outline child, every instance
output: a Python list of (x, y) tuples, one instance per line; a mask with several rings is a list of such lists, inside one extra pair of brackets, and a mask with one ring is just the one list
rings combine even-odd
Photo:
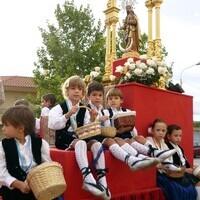
[(184, 176), (181, 181), (182, 182), (186, 182), (194, 184), (196, 186), (196, 190), (198, 195), (198, 199), (200, 199), (200, 180), (197, 176), (196, 178), (196, 172), (199, 172), (199, 167), (195, 166), (194, 168), (191, 168), (189, 162), (188, 162), (183, 149), (180, 145), (180, 143), (182, 139), (182, 130), (180, 126), (176, 124), (172, 124), (167, 127), (167, 131), (166, 138), (167, 142), (166, 143), (169, 149), (175, 149), (178, 151), (172, 156), (173, 160), (173, 163), (179, 166), (187, 168), (185, 169), (185, 173), (186, 172)]
[(102, 84), (95, 81), (93, 81), (88, 85), (87, 92), (87, 97), (89, 101), (88, 103), (88, 107), (97, 111), (98, 115), (98, 121), (103, 124), (107, 119), (108, 121), (108, 116), (106, 116), (103, 112), (103, 107), (104, 91), (104, 86)]
[[(96, 110), (97, 114), (98, 121), (102, 124), (108, 119), (108, 116), (104, 115), (103, 114), (103, 107), (104, 91), (104, 87), (101, 83), (94, 81), (93, 81), (88, 85), (87, 90), (87, 97), (89, 101), (88, 103), (88, 107), (92, 109)], [(107, 187), (107, 183), (105, 175), (106, 171), (105, 164), (105, 159), (104, 154), (102, 150), (102, 145), (100, 142), (102, 141), (103, 137), (99, 136), (95, 136), (91, 142), (89, 142), (89, 144), (94, 142), (93, 147), (98, 145), (99, 146), (98, 150), (97, 148), (98, 152), (101, 152), (100, 156), (97, 162), (96, 163), (95, 162), (97, 171), (102, 172), (97, 174), (99, 174), (98, 180), (101, 185), (106, 191), (107, 200), (111, 198), (111, 195), (109, 190)], [(95, 158), (98, 155), (94, 155)]]
[[(136, 170), (142, 168), (142, 169), (150, 167), (150, 166), (158, 164), (160, 161), (160, 159), (164, 159), (172, 154), (174, 152), (170, 151), (163, 152), (161, 151), (156, 149), (152, 150), (138, 143), (139, 147), (145, 149), (146, 152), (142, 152), (145, 154), (154, 155), (154, 157), (158, 157), (159, 159), (155, 158), (151, 158), (138, 153), (138, 151), (133, 147), (135, 146), (131, 144), (136, 144), (137, 142), (136, 141), (132, 139), (132, 137), (137, 135), (136, 129), (135, 128), (130, 132), (128, 132), (117, 134), (115, 139), (110, 138), (106, 138), (103, 142), (103, 145), (108, 148), (115, 157), (128, 164), (131, 169), (132, 170)], [(108, 91), (107, 96), (107, 100), (108, 106), (111, 108), (104, 110), (105, 115), (109, 116), (109, 118), (110, 118), (117, 113), (121, 113), (123, 112), (130, 111), (131, 110), (121, 108), (121, 104), (123, 101), (123, 97), (121, 91), (117, 88), (113, 88)], [(106, 126), (111, 126), (111, 120), (107, 120), (104, 124)]]
[(41, 104), (42, 108), (41, 112), (41, 116), (48, 116), (50, 109), (54, 107), (56, 103), (56, 99), (54, 95), (50, 93), (48, 94), (46, 94), (41, 97)]
[(187, 168), (190, 168), (190, 165), (187, 160), (184, 154), (184, 151), (181, 146), (178, 145), (180, 144), (182, 137), (182, 131), (180, 126), (175, 124), (172, 124), (167, 127), (166, 141), (167, 141), (166, 143), (169, 149), (175, 149), (178, 151), (172, 156), (173, 160), (173, 163), (179, 166), (183, 166)]
[[(14, 102), (14, 106), (20, 106), (18, 105), (23, 106), (29, 107), (30, 105), (28, 101), (24, 99), (19, 99)], [(35, 121), (35, 133), (38, 134), (39, 134), (40, 128), (40, 118), (39, 120), (36, 116)]]
[(24, 105), (25, 106), (29, 107), (29, 102), (27, 100), (23, 99), (19, 99), (14, 102), (14, 106)]
[[(41, 138), (45, 138), (49, 143), (54, 145), (55, 142), (50, 140), (49, 138), (52, 138), (51, 135), (55, 136), (55, 131), (48, 129), (48, 116), (50, 109), (54, 107), (56, 103), (56, 99), (54, 95), (50, 93), (46, 94), (41, 97), (41, 105), (42, 107), (39, 122), (40, 126), (39, 127), (39, 135)], [(48, 138), (47, 136), (48, 134)]]
[[(151, 146), (151, 148), (154, 148), (165, 151), (168, 151), (169, 149), (165, 143), (164, 139), (167, 131), (167, 126), (163, 119), (155, 119), (152, 125), (149, 129), (149, 134), (152, 136), (146, 137), (146, 140), (145, 145), (147, 146)], [(175, 171), (180, 171), (180, 168), (174, 165), (172, 161), (172, 157), (170, 156), (169, 158), (164, 160), (161, 165), (156, 166), (161, 169), (162, 172), (162, 169), (174, 170)], [(175, 152), (176, 154), (176, 150), (174, 148)]]
[[(85, 96), (86, 92), (86, 86), (83, 80), (78, 76), (72, 76), (66, 80), (62, 87), (63, 96), (66, 100), (61, 104), (57, 105), (50, 110), (49, 115), (49, 128), (56, 130), (56, 140), (55, 144), (57, 148), (61, 149), (65, 149), (70, 148), (75, 150), (75, 155), (77, 163), (82, 173), (83, 179), (83, 187), (90, 192), (95, 195), (103, 197), (105, 199), (110, 199), (110, 195), (107, 195), (107, 191), (106, 182), (100, 182), (102, 173), (104, 173), (105, 163), (104, 158), (102, 153), (101, 155), (98, 164), (96, 167), (99, 172), (99, 177), (100, 179), (98, 183), (94, 178), (91, 172), (91, 168), (89, 167), (87, 155), (87, 146), (86, 141), (78, 139), (74, 131), (74, 125), (70, 119), (75, 115), (75, 119), (78, 127), (82, 126), (86, 124), (90, 123), (90, 121), (94, 121), (96, 112), (94, 113), (93, 111), (89, 113), (85, 108), (78, 106), (82, 106), (81, 101), (84, 96)], [(92, 153), (94, 158), (97, 157), (98, 152), (101, 147), (101, 143), (95, 142), (90, 144)]]
[[(194, 187), (192, 184), (185, 186), (181, 185), (178, 180), (167, 177), (165, 173), (165, 168), (168, 167), (168, 169), (178, 171), (178, 168), (180, 169), (181, 168), (175, 166), (176, 165), (172, 165), (172, 160), (170, 157), (167, 162), (166, 160), (162, 163), (164, 165), (158, 165), (157, 178), (157, 185), (163, 189), (166, 199), (167, 200), (188, 200), (188, 199), (192, 200), (196, 199), (196, 192)], [(168, 148), (164, 141), (165, 136), (167, 132), (167, 126), (164, 120), (160, 119), (155, 119), (151, 127), (151, 131), (149, 131), (152, 136), (151, 137), (147, 137), (148, 141), (146, 144), (152, 144), (154, 148), (155, 147), (162, 150), (167, 150)]]
[(39, 138), (34, 135), (35, 123), (35, 118), (33, 113), (28, 107), (22, 106), (17, 106), (9, 108), (3, 115), (2, 118), (3, 127), (2, 130), (6, 138), (0, 142), (0, 178), (1, 194), (4, 200), (36, 200), (36, 199), (31, 191), (29, 186), (26, 181), (26, 177), (28, 172), (34, 167), (42, 163), (51, 161), (50, 154), (49, 146), (47, 142)]

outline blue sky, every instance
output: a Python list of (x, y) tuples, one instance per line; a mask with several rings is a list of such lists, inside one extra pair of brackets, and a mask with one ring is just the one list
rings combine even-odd
[[(40, 33), (38, 29), (39, 26), (45, 28), (47, 19), (52, 22), (54, 21), (54, 11), (57, 4), (63, 4), (65, 0), (7, 0), (1, 2), (0, 13), (1, 34), (0, 41), (0, 63), (1, 75), (13, 75), (32, 76), (32, 71), (34, 68), (34, 62), (37, 61), (36, 51), (42, 44)], [(200, 0), (194, 0), (190, 1), (184, 0), (163, 0), (163, 4), (161, 6), (161, 37), (162, 43), (166, 48), (169, 54), (167, 60), (168, 63), (174, 62), (173, 74), (174, 72), (173, 81), (175, 83), (180, 83), (180, 76), (183, 69), (196, 63), (200, 62), (200, 9)], [(193, 96), (194, 101), (194, 120), (200, 120), (200, 66), (194, 66), (186, 70), (182, 73), (183, 89), (185, 90), (185, 94)], [(104, 16), (103, 12), (106, 8), (107, 0), (74, 0), (76, 6), (89, 4), (96, 19), (100, 18), (104, 23)], [(142, 33), (147, 31), (147, 9), (145, 6), (145, 0), (137, 0), (138, 4), (135, 5), (135, 11), (138, 16)], [(124, 17), (125, 13), (120, 12), (120, 22)]]

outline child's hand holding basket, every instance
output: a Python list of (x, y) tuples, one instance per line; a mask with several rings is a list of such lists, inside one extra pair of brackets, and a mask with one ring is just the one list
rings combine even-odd
[(91, 115), (93, 122), (90, 123), (80, 127), (77, 127), (77, 125), (76, 121), (75, 121), (73, 116), (71, 117), (71, 121), (73, 125), (74, 129), (74, 131), (79, 139), (83, 139), (95, 136), (101, 134), (101, 131), (100, 122), (98, 122), (96, 112), (85, 106), (79, 106), (79, 108), (84, 108), (88, 109)]

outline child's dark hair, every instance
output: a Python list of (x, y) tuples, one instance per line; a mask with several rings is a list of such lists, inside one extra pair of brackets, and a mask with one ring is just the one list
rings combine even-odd
[(170, 124), (172, 125), (168, 125), (167, 130), (167, 134), (171, 135), (174, 130), (181, 130), (181, 127), (179, 125), (175, 124)]
[(49, 93), (44, 95), (43, 94), (42, 99), (46, 101), (50, 101), (50, 105), (51, 103), (50, 108), (51, 108), (55, 106), (56, 102), (56, 97), (53, 95), (55, 94)]
[(30, 134), (34, 134), (35, 130), (35, 117), (33, 112), (27, 107), (22, 105), (23, 106), (18, 105), (20, 106), (15, 106), (10, 108), (3, 114), (2, 119), (2, 123), (5, 124), (9, 123), (16, 128), (22, 125), (23, 127), (24, 125), (24, 132), (25, 136)]
[(117, 96), (119, 96), (121, 100), (122, 98), (123, 100), (123, 96), (121, 90), (117, 88), (113, 88), (109, 90), (106, 96), (107, 101), (108, 99), (108, 97)]
[(103, 93), (104, 95), (104, 86), (100, 83), (96, 81), (92, 81), (88, 86), (87, 89), (87, 93), (88, 97), (93, 91), (99, 91)]
[(14, 106), (18, 106), (21, 105), (29, 107), (27, 106), (29, 106), (29, 102), (27, 100), (23, 99), (19, 99), (14, 102)]
[(163, 119), (159, 118), (158, 118), (154, 120), (151, 126), (152, 130), (153, 128), (154, 130), (156, 123), (165, 123), (166, 125), (166, 123)]

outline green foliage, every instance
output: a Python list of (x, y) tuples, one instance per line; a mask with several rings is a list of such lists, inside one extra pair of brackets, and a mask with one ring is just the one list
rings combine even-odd
[[(83, 77), (88, 74), (97, 66), (101, 68), (101, 72), (104, 72), (106, 40), (104, 36), (105, 30), (100, 21), (100, 20), (96, 23), (89, 6), (85, 7), (81, 6), (79, 8), (75, 7), (73, 0), (68, 0), (62, 5), (57, 5), (55, 12), (56, 23), (54, 24), (47, 21), (47, 28), (39, 28), (43, 41), (43, 45), (37, 49), (37, 62), (35, 62), (34, 81), (37, 86), (37, 97), (34, 101), (39, 103), (41, 96), (47, 93), (54, 93), (59, 102), (63, 100), (60, 88), (62, 83), (69, 77), (76, 74)], [(141, 42), (140, 51), (141, 55), (147, 53), (147, 43), (148, 37), (144, 32)], [(117, 57), (121, 58), (123, 52), (119, 52), (119, 42), (121, 37), (120, 32), (117, 41)], [(168, 55), (164, 47), (162, 50), (163, 56)]]
[(198, 127), (199, 129), (200, 125), (200, 121), (194, 121), (193, 124), (194, 127)]
[(145, 33), (144, 32), (141, 36), (140, 46), (139, 50), (139, 54), (142, 55), (147, 54), (147, 47), (148, 35)]
[(47, 29), (41, 28), (40, 29), (43, 41), (43, 46), (40, 47), (37, 52), (38, 60), (35, 64), (36, 68), (33, 72), (34, 74), (34, 81), (38, 88), (38, 101), (42, 95), (51, 92), (56, 96), (59, 101), (63, 99), (60, 88), (62, 83), (69, 77), (76, 74), (82, 77), (89, 73), (96, 65), (104, 69), (105, 55), (105, 39), (104, 35), (105, 29), (101, 26), (100, 19), (95, 25), (95, 20), (88, 5), (86, 8), (80, 5), (80, 8), (76, 8), (73, 1), (65, 1), (64, 6), (57, 5), (55, 12), (56, 22), (57, 20), (57, 26), (47, 21)]
[(40, 117), (41, 109), (40, 102), (42, 102), (38, 99), (40, 98), (34, 98), (36, 97), (30, 94), (28, 94), (25, 96), (25, 100), (26, 100), (30, 103), (29, 108), (34, 111), (35, 116), (39, 118)]

